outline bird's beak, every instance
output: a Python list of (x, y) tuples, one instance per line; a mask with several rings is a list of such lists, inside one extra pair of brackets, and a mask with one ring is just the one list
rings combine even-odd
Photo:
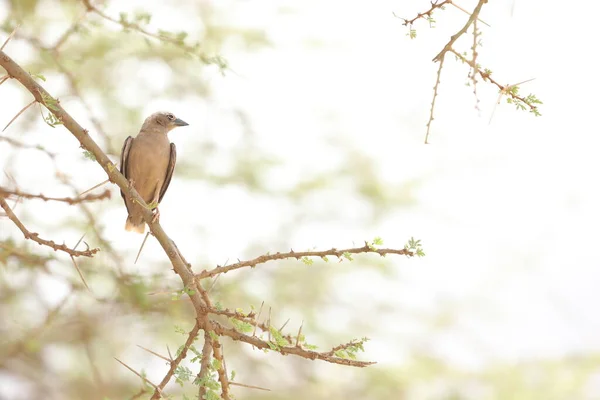
[(178, 118), (172, 122), (173, 125), (178, 126), (187, 126), (190, 125), (186, 122)]

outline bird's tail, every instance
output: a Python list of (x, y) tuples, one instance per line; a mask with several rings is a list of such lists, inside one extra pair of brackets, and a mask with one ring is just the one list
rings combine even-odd
[(132, 220), (131, 216), (128, 216), (126, 221), (125, 228), (126, 231), (139, 233), (142, 234), (145, 232), (145, 223), (143, 219), (142, 219), (140, 223), (137, 223)]

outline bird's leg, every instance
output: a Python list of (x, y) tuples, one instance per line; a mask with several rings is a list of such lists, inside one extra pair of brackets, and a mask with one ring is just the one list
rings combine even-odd
[(153, 212), (152, 223), (156, 223), (159, 220), (160, 214), (158, 207), (157, 207), (153, 209)]
[[(135, 181), (132, 179), (128, 179), (128, 189), (131, 190), (134, 186)], [(134, 198), (129, 197), (132, 199)]]
[(158, 202), (160, 194), (160, 187), (157, 185), (155, 190), (154, 197), (152, 202), (155, 206), (153, 210), (152, 209), (153, 213), (152, 223), (156, 223), (160, 217), (160, 213), (158, 207)]

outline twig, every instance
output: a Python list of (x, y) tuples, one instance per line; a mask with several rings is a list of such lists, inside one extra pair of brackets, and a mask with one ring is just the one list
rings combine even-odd
[(88, 202), (102, 200), (111, 198), (111, 192), (107, 189), (99, 194), (91, 194), (81, 197), (76, 198), (66, 197), (49, 197), (42, 194), (34, 194), (23, 192), (19, 190), (10, 190), (0, 186), (0, 196), (7, 197), (13, 196), (21, 198), (32, 199), (39, 199), (45, 201), (52, 201), (63, 202), (72, 205), (84, 202)]
[(422, 13), (418, 13), (417, 16), (412, 19), (409, 20), (404, 18), (398, 17), (395, 13), (394, 16), (403, 20), (403, 24), (404, 26), (413, 25), (416, 20), (427, 17), (431, 17), (433, 11), (439, 8), (442, 8), (444, 5), (453, 3), (452, 2), (452, 0), (445, 0), (441, 2), (431, 2), (431, 8), (428, 10)]
[(188, 337), (180, 353), (175, 359), (170, 362), (170, 367), (167, 373), (160, 383), (155, 389), (152, 399), (158, 399), (161, 395), (161, 391), (167, 384), (169, 382), (175, 371), (181, 362), (185, 358), (190, 347), (196, 339), (198, 335), (200, 328), (199, 323), (196, 323), (192, 330), (189, 332)]
[[(473, 41), (471, 49), (472, 53), (471, 64), (477, 66), (477, 62), (478, 52), (477, 53), (478, 38), (480, 35), (477, 25), (477, 19), (473, 23)], [(469, 73), (469, 77), (472, 82), (473, 86), (473, 93), (475, 97), (475, 109), (480, 112), (479, 104), (480, 102), (477, 91), (477, 72), (476, 68), (471, 67)]]
[(227, 375), (225, 360), (222, 353), (222, 346), (220, 342), (215, 338), (212, 342), (213, 353), (216, 360), (218, 360), (220, 365), (217, 369), (218, 374), (218, 378), (221, 385), (221, 398), (224, 400), (230, 400), (229, 393), (229, 381)]
[(530, 111), (533, 112), (537, 111), (537, 107), (529, 101), (524, 97), (518, 95), (511, 91), (511, 89), (523, 83), (533, 80), (534, 79), (529, 79), (525, 81), (521, 82), (517, 84), (507, 85), (503, 85), (498, 82), (491, 77), (491, 74), (480, 68), (470, 60), (467, 59), (453, 49), (448, 50), (454, 54), (457, 58), (466, 63), (478, 73), (482, 77), (484, 81), (487, 81), (497, 86), (501, 93), (506, 95), (525, 104), (530, 107)]
[(91, 257), (101, 249), (96, 248), (80, 251), (68, 248), (65, 244), (60, 245), (50, 240), (46, 240), (39, 237), (38, 233), (28, 231), (26, 227), (21, 222), (14, 213), (6, 202), (3, 197), (0, 197), (0, 205), (5, 211), (9, 219), (19, 228), (26, 238), (34, 241), (41, 245), (48, 246), (56, 251), (60, 250), (68, 254), (73, 257), (85, 256), (86, 257)]
[(444, 47), (440, 53), (433, 58), (433, 62), (438, 62), (442, 60), (446, 52), (450, 51), (453, 45), (459, 37), (463, 35), (474, 21), (477, 19), (483, 5), (489, 1), (487, 0), (479, 0), (479, 1), (466, 23), (461, 30), (458, 31), (455, 35), (451, 36), (450, 40)]
[(428, 122), (426, 126), (427, 127), (425, 139), (425, 144), (428, 144), (428, 138), (431, 131), (431, 126), (434, 119), (434, 113), (435, 105), (441, 80), (441, 74), (444, 62), (444, 58), (442, 58), (439, 64), (434, 89), (433, 97), (430, 110), (430, 114)]
[(201, 363), (201, 367), (199, 372), (197, 376), (199, 383), (199, 399), (204, 399), (206, 394), (206, 390), (205, 379), (209, 372), (210, 361), (211, 357), (211, 353), (213, 349), (212, 340), (209, 332), (205, 330), (204, 335), (204, 342), (202, 352)]
[(375, 253), (383, 256), (390, 254), (404, 255), (411, 257), (415, 255), (412, 251), (405, 249), (379, 249), (366, 245), (362, 247), (351, 248), (340, 250), (334, 248), (322, 251), (310, 251), (298, 252), (292, 251), (284, 253), (279, 252), (272, 254), (263, 255), (251, 260), (243, 261), (225, 266), (219, 266), (210, 270), (205, 270), (195, 276), (199, 280), (211, 277), (234, 270), (246, 267), (253, 267), (271, 261), (292, 258), (299, 260), (305, 257), (314, 257), (323, 258), (329, 256), (341, 258), (348, 254)]
[[(312, 360), (319, 359), (331, 363), (356, 367), (366, 367), (374, 364), (377, 362), (361, 361), (343, 358), (329, 355), (329, 352), (318, 352), (304, 349), (300, 347), (290, 346), (280, 346), (275, 351), (287, 356), (289, 354)], [(250, 336), (231, 328), (227, 328), (215, 321), (211, 321), (212, 328), (217, 335), (222, 336), (227, 336), (234, 340), (244, 342), (252, 345), (260, 349), (272, 350), (273, 344), (256, 337)]]

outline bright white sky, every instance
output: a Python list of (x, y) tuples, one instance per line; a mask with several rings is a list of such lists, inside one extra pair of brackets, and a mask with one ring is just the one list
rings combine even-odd
[[(144, 106), (144, 110), (170, 109), (191, 125), (172, 134), (180, 159), (196, 156), (185, 151), (186, 141), (212, 141), (222, 148), (232, 147), (241, 136), (224, 111), (235, 106), (243, 107), (251, 117), (260, 146), (287, 163), (269, 178), (274, 188), (332, 168), (342, 161), (326, 138), (333, 136), (377, 159), (379, 173), (392, 186), (420, 177), (423, 183), (415, 189), (419, 207), (398, 211), (377, 226), (366, 223), (360, 204), (351, 199), (339, 206), (337, 223), (303, 224), (289, 241), (297, 248), (342, 246), (381, 235), (390, 247), (400, 247), (410, 235), (422, 240), (428, 257), (420, 260), (397, 259), (398, 280), (384, 280), (367, 274), (346, 289), (352, 299), (386, 298), (401, 309), (407, 305), (431, 316), (448, 306), (462, 309), (453, 334), (437, 338), (432, 347), (463, 365), (476, 365), (488, 359), (516, 359), (600, 350), (600, 317), (596, 305), (600, 303), (600, 256), (596, 250), (600, 222), (598, 180), (598, 147), (597, 96), (600, 84), (595, 76), (597, 27), (584, 17), (598, 15), (597, 1), (552, 2), (539, 0), (490, 1), (481, 17), (493, 27), (483, 27), (480, 63), (494, 72), (494, 77), (505, 84), (537, 78), (522, 87), (521, 94), (534, 93), (544, 102), (538, 119), (503, 102), (489, 121), (497, 99), (497, 89), (480, 84), (481, 113), (474, 110), (474, 97), (465, 83), (468, 70), (448, 57), (429, 146), (422, 145), (437, 66), (430, 61), (465, 21), (465, 15), (453, 8), (437, 14), (438, 28), (430, 30), (425, 22), (417, 24), (417, 40), (409, 40), (400, 20), (391, 15), (412, 16), (430, 2), (374, 1), (314, 1), (294, 2), (218, 1), (229, 22), (266, 28), (274, 47), (244, 54), (224, 54), (236, 74), (213, 74), (214, 94), (209, 103), (196, 99), (156, 100)], [(175, 179), (161, 207), (163, 225), (189, 259), (207, 252), (215, 263), (241, 255), (250, 236), (256, 240), (271, 238), (289, 209), (275, 200), (248, 195), (243, 189), (232, 187), (217, 191)], [(395, 362), (397, 353), (388, 351), (422, 343), (423, 327), (390, 323), (387, 331), (373, 337), (368, 348), (380, 362)], [(185, 10), (171, 7), (151, 10), (154, 29), (195, 29), (196, 21), (187, 18)], [(109, 234), (125, 248), (137, 249), (139, 238), (122, 232), (125, 214), (121, 206), (104, 216)], [(74, 143), (65, 131), (41, 128), (38, 134), (11, 129), (6, 132), (60, 148)], [(79, 163), (74, 174), (85, 189), (105, 178), (93, 163), (82, 163), (78, 152), (67, 162)], [(6, 123), (25, 103), (9, 102), (21, 89), (5, 82), (0, 91), (0, 102), (5, 105), (1, 123)], [(202, 220), (210, 236), (203, 236), (201, 247), (185, 213), (197, 203), (195, 192), (203, 201)], [(22, 187), (53, 194), (51, 179), (28, 175)], [(139, 71), (132, 85), (160, 82), (161, 67)], [(107, 11), (112, 14), (138, 7), (143, 1), (113, 2)], [(159, 248), (150, 244), (146, 257), (162, 257)], [(1, 220), (0, 238), (14, 229)], [(12, 150), (0, 142), (0, 161)], [(126, 96), (136, 90), (124, 87), (124, 101), (137, 101)], [(45, 167), (29, 157), (28, 168)], [(477, 2), (464, 0), (459, 3), (468, 10)], [(85, 121), (85, 112), (73, 106), (73, 111)], [(60, 87), (60, 83), (47, 82), (47, 88)], [(331, 209), (331, 199), (325, 199), (325, 210)], [(370, 278), (377, 289), (363, 283)], [(49, 209), (43, 203), (34, 212)], [(11, 46), (5, 49), (18, 60)]]

